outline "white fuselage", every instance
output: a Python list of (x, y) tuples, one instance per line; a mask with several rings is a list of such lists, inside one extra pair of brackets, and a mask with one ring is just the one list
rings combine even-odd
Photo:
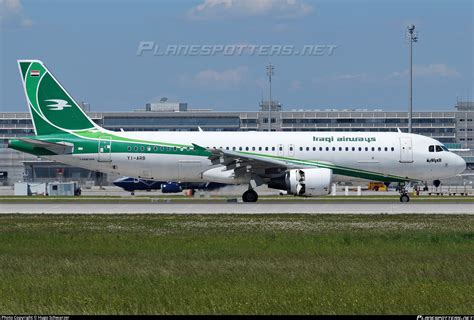
[[(190, 146), (194, 144), (204, 147), (255, 153), (261, 155), (270, 155), (279, 159), (323, 162), (340, 167), (375, 172), (384, 175), (392, 175), (414, 180), (426, 181), (451, 177), (465, 170), (465, 161), (455, 154), (446, 150), (439, 152), (429, 152), (429, 146), (442, 146), (438, 141), (424, 136), (402, 133), (358, 132), (156, 132), (113, 132), (115, 136), (136, 140), (145, 140), (144, 147), (153, 148), (154, 144), (170, 143)], [(54, 156), (48, 158), (64, 163), (97, 171), (147, 179), (175, 181), (197, 182), (206, 181), (202, 173), (218, 165), (213, 165), (207, 157), (175, 154), (115, 152), (113, 139), (108, 153), (79, 154)], [(336, 173), (334, 180), (357, 180), (365, 178)], [(226, 183), (242, 183), (242, 181), (230, 181)]]

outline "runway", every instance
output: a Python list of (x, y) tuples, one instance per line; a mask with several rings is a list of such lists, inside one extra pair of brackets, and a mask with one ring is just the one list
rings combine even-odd
[(410, 203), (388, 202), (382, 202), (372, 203), (368, 202), (320, 203), (299, 203), (0, 203), (0, 214), (10, 214), (14, 213), (25, 214), (474, 214), (474, 202), (445, 202), (441, 203), (431, 202), (414, 202)]

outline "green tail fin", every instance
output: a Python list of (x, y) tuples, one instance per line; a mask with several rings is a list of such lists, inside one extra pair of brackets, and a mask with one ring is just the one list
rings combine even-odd
[(36, 134), (41, 135), (52, 134), (97, 128), (100, 129), (83, 111), (74, 100), (48, 70), (41, 60), (19, 60), (18, 63), (27, 100)]

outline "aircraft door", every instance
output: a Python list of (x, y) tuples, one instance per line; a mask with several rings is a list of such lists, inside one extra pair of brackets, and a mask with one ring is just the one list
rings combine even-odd
[(403, 137), (405, 138), (399, 138), (400, 142), (400, 162), (403, 163), (412, 163), (413, 161), (413, 156), (412, 139), (408, 137), (407, 138)]
[(101, 162), (110, 162), (111, 160), (111, 138), (109, 137), (100, 137), (98, 141), (98, 161)]

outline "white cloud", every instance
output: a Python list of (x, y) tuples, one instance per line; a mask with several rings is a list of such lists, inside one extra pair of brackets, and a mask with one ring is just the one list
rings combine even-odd
[[(456, 70), (444, 64), (432, 64), (428, 65), (413, 65), (413, 77), (441, 77), (458, 78), (462, 75)], [(389, 79), (393, 79), (402, 78), (408, 77), (409, 73), (408, 69), (405, 70), (394, 72), (390, 74), (385, 78)]]
[(262, 91), (266, 89), (268, 85), (268, 78), (258, 77), (255, 81), (256, 86)]
[(3, 26), (9, 26), (9, 25), (25, 27), (30, 27), (33, 25), (33, 21), (28, 17), (24, 14), (23, 7), (21, 0), (0, 0), (0, 24)]
[(368, 80), (370, 77), (365, 73), (360, 73), (356, 74), (341, 74), (337, 75), (325, 76), (313, 79), (313, 82), (319, 82), (340, 81), (355, 81)]
[(368, 77), (368, 75), (364, 73), (359, 73), (361, 74), (346, 74), (336, 75), (331, 77), (331, 80), (358, 80), (367, 79)]
[(272, 31), (276, 33), (282, 33), (287, 32), (291, 30), (291, 27), (287, 24), (276, 24), (272, 27)]
[(3, 13), (5, 9), (6, 12), (18, 12), (22, 10), (22, 7), (21, 0), (0, 0), (0, 3), (2, 10)]
[(279, 18), (294, 18), (309, 14), (313, 10), (312, 6), (301, 2), (301, 0), (204, 0), (204, 2), (194, 7), (188, 12), (188, 16), (193, 19), (205, 20), (212, 19), (222, 19), (232, 17), (242, 17), (253, 16), (272, 15)]
[(290, 84), (290, 90), (293, 91), (301, 91), (303, 89), (303, 85), (302, 85), (301, 81), (297, 80), (292, 80)]
[(245, 66), (240, 66), (233, 69), (229, 69), (221, 71), (214, 70), (210, 69), (200, 71), (194, 75), (183, 75), (179, 77), (179, 82), (183, 85), (199, 87), (204, 88), (215, 88), (226, 89), (241, 86), (247, 77), (249, 69)]

